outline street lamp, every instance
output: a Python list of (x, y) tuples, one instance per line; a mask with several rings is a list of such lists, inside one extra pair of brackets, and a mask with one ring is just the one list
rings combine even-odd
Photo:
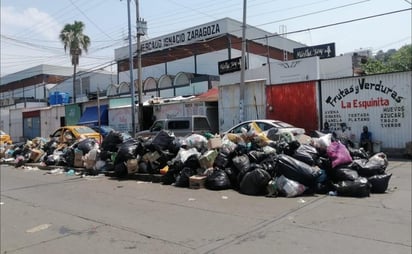
[(128, 34), (129, 62), (130, 80), (131, 92), (131, 96), (132, 126), (132, 137), (135, 137), (136, 130), (135, 121), (135, 89), (133, 79), (133, 61), (132, 48), (131, 27), (130, 6), (130, 1), (132, 0), (127, 0), (128, 18)]
[(246, 14), (247, 0), (243, 0), (243, 16), (242, 31), (242, 35), (241, 56), (241, 69), (240, 82), (239, 91), (240, 97), (239, 106), (239, 122), (243, 122), (245, 113), (244, 112), (244, 100), (245, 96), (244, 92), (245, 88), (245, 68), (246, 64), (245, 61), (246, 41)]
[(136, 8), (136, 18), (137, 40), (137, 61), (138, 67), (137, 65), (138, 71), (138, 114), (139, 130), (142, 131), (143, 129), (143, 111), (142, 90), (142, 66), (141, 57), (142, 53), (141, 40), (141, 36), (144, 36), (147, 32), (147, 22), (140, 18), (139, 13), (139, 0), (135, 0)]

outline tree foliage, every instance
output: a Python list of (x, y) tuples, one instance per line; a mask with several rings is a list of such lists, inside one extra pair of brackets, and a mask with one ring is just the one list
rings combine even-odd
[(88, 48), (90, 44), (90, 38), (86, 35), (83, 32), (85, 25), (80, 21), (76, 21), (72, 24), (66, 24), (60, 33), (59, 37), (64, 46), (64, 50), (67, 51), (69, 48), (69, 53), (71, 57), (71, 62), (73, 66), (73, 98), (76, 103), (76, 93), (77, 95), (76, 86), (76, 67), (79, 63), (79, 58), (82, 54), (82, 51), (87, 52)]
[(374, 74), (392, 72), (403, 71), (407, 71), (412, 70), (412, 45), (410, 44), (404, 46), (397, 50), (393, 49), (387, 50), (389, 51), (383, 52), (382, 50), (378, 51), (374, 57), (367, 60), (367, 62), (362, 64), (362, 68), (366, 74)]
[(69, 53), (71, 57), (72, 65), (79, 65), (79, 58), (82, 54), (82, 50), (87, 53), (88, 48), (90, 44), (90, 40), (89, 36), (85, 35), (83, 32), (85, 25), (80, 21), (76, 21), (72, 24), (66, 24), (60, 33), (59, 37), (64, 46), (64, 50), (67, 51), (69, 48)]

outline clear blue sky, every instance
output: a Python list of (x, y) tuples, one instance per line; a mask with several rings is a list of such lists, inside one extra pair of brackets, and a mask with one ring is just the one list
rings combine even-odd
[[(91, 69), (104, 65), (114, 60), (114, 49), (127, 45), (128, 26), (127, 11), (127, 0), (37, 0), (33, 1), (21, 0), (1, 0), (1, 76), (41, 64), (48, 64), (70, 66), (70, 59), (58, 38), (59, 33), (65, 24), (73, 23), (76, 19), (86, 24), (85, 32), (91, 39), (90, 51), (80, 59), (80, 68)], [(375, 53), (380, 50), (397, 49), (404, 45), (411, 43), (411, 10), (360, 21), (313, 30), (316, 27), (352, 20), (399, 10), (411, 8), (411, 0), (247, 0), (247, 23), (273, 33), (284, 31), (291, 32), (305, 30), (304, 32), (288, 34), (287, 38), (309, 45), (314, 45), (335, 42), (337, 55), (360, 49), (370, 49)], [(242, 21), (243, 13), (243, 0), (210, 0), (206, 1), (194, 0), (139, 0), (140, 16), (148, 22), (148, 34), (142, 39), (155, 37), (222, 18), (227, 17)], [(135, 19), (136, 7), (135, 0), (131, 1), (132, 32), (135, 32)], [(111, 70), (115, 71), (115, 66)]]

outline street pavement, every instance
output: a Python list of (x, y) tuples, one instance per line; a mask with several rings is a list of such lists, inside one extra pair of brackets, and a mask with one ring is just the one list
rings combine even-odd
[(2, 163), (0, 170), (1, 182), (1, 253), (149, 253), (286, 253), (347, 254), (352, 253), (395, 254), (411, 254), (411, 175), (412, 167), (411, 160), (391, 159), (385, 172), (393, 174), (387, 192), (383, 194), (373, 194), (369, 197), (359, 198), (319, 195), (303, 196), (294, 198), (254, 196), (243, 195), (233, 190), (217, 191), (182, 188), (132, 179), (122, 180), (105, 176), (89, 176), (69, 175), (50, 170), (39, 170), (34, 167), (16, 167)]

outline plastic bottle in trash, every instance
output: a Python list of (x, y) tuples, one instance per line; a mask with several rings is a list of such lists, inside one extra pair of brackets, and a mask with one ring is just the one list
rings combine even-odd
[(329, 191), (328, 194), (330, 196), (337, 196), (337, 192), (335, 191)]

